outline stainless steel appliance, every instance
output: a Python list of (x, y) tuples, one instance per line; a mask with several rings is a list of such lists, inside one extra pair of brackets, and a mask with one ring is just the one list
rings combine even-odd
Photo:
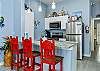
[(78, 47), (77, 50), (77, 59), (82, 59), (83, 54), (84, 50), (83, 52), (84, 44), (84, 37), (83, 39), (84, 34), (82, 33), (84, 33), (83, 29), (84, 31), (83, 24), (82, 22), (71, 22), (67, 24), (66, 35), (66, 40), (71, 41), (73, 41), (78, 42), (77, 47)]
[(56, 30), (54, 29), (60, 30), (61, 28), (61, 21), (57, 21), (55, 22), (50, 22), (49, 25), (50, 30)]
[(66, 30), (46, 30), (41, 33), (41, 37), (45, 37), (44, 36), (49, 39), (55, 38), (53, 39), (58, 40), (60, 39), (58, 38), (65, 38), (65, 33), (64, 35), (65, 31)]
[(58, 31), (55, 30), (51, 31), (51, 38), (54, 38), (55, 40), (59, 40), (59, 38), (63, 38), (63, 31), (58, 30), (60, 31)]

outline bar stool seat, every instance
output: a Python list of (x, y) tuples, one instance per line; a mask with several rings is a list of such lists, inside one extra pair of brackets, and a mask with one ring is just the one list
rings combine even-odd
[(19, 52), (22, 53), (23, 53), (23, 49), (19, 49)]
[(40, 56), (40, 52), (38, 51), (32, 51), (34, 57), (36, 57)]
[(62, 60), (63, 60), (64, 57), (59, 56), (55, 56), (55, 58), (43, 58), (42, 61), (44, 63), (54, 64), (55, 63), (56, 64), (60, 62)]
[[(34, 57), (36, 57), (40, 56), (40, 52), (38, 51), (32, 51)], [(23, 53), (23, 49), (19, 49), (19, 52), (22, 53)]]

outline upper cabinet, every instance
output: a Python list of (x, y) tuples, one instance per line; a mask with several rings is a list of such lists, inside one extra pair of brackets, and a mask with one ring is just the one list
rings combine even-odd
[[(45, 18), (45, 29), (50, 30), (51, 28), (50, 27), (50, 23), (54, 23), (54, 26), (52, 27), (56, 28), (59, 27), (57, 28), (62, 27), (59, 29), (66, 29), (66, 25), (68, 22), (68, 15), (63, 16), (53, 17)], [(58, 21), (58, 25), (57, 23)], [(62, 24), (59, 24), (60, 23)]]

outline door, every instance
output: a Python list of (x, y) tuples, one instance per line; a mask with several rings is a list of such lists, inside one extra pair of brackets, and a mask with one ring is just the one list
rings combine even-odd
[(100, 44), (100, 23), (98, 23), (97, 26), (97, 44)]

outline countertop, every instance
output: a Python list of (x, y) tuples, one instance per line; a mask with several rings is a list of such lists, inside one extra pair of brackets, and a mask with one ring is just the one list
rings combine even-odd
[[(77, 44), (77, 42), (67, 41), (55, 41), (55, 44), (56, 48), (64, 49), (65, 50), (72, 47)], [(40, 45), (40, 41), (34, 41), (33, 44)], [(70, 50), (71, 50), (71, 49), (70, 48)]]
[[(55, 44), (56, 48), (54, 49), (61, 49), (68, 50), (72, 50), (71, 46), (72, 47), (74, 47), (72, 46), (77, 45), (78, 42), (70, 41), (55, 41)], [(34, 44), (36, 45), (40, 45), (40, 41), (38, 40), (34, 40), (33, 43)], [(21, 43), (21, 41), (18, 42)]]

